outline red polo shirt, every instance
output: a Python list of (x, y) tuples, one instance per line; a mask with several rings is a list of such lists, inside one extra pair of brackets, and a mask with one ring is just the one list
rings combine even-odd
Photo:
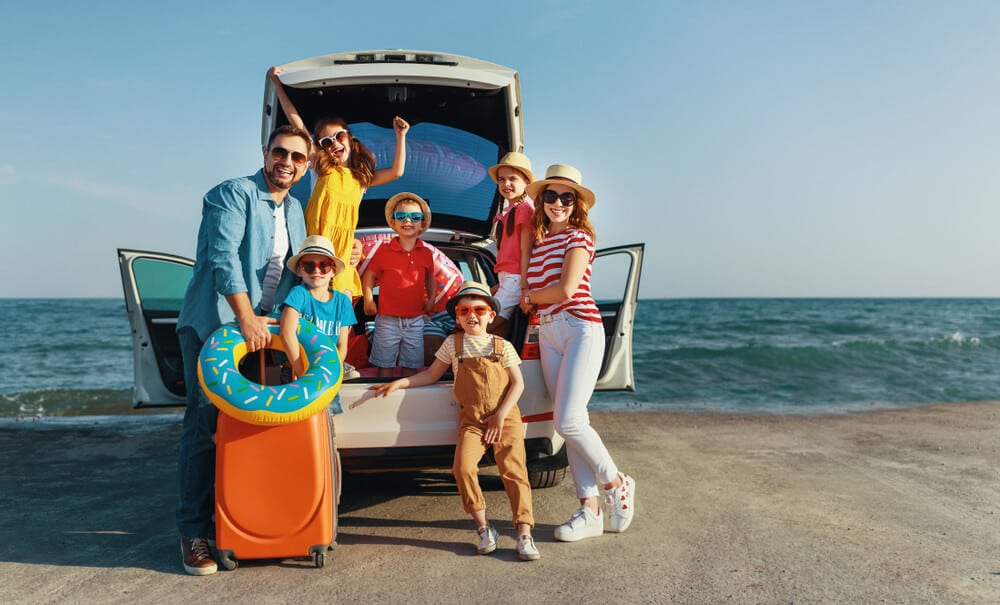
[(428, 272), (434, 274), (434, 263), (431, 250), (419, 238), (413, 250), (407, 251), (400, 245), (398, 235), (387, 244), (380, 246), (372, 257), (366, 271), (375, 271), (379, 286), (378, 313), (382, 315), (401, 317), (415, 317), (424, 313), (424, 308), (427, 298), (425, 287), (425, 277)]

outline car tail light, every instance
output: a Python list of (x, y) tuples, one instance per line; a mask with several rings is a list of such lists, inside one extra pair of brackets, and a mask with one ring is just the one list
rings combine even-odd
[(521, 351), (521, 360), (539, 359), (539, 347), (538, 343), (539, 323), (538, 318), (536, 313), (533, 312), (529, 314), (529, 319), (527, 328)]

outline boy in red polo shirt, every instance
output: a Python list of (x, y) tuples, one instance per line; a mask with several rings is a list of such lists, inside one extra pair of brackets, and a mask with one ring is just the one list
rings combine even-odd
[[(423, 366), (423, 332), (425, 317), (433, 312), (435, 288), (434, 265), (431, 251), (418, 237), (430, 226), (431, 214), (428, 203), (416, 194), (404, 192), (392, 196), (386, 204), (385, 213), (388, 224), (398, 234), (386, 245), (380, 246), (372, 257), (362, 281), (365, 314), (376, 315), (370, 363), (378, 368), (378, 377), (390, 377), (397, 365), (402, 366), (402, 376), (410, 376)], [(372, 292), (377, 279), (379, 287), (379, 299), (377, 307)]]

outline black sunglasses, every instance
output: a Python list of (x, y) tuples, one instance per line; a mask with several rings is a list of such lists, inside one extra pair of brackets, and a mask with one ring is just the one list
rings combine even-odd
[(293, 164), (300, 167), (306, 163), (308, 158), (305, 154), (298, 152), (290, 151), (282, 147), (273, 147), (270, 151), (270, 155), (274, 161), (282, 161), (290, 155)]
[(576, 203), (577, 197), (574, 192), (565, 192), (561, 194), (557, 194), (554, 190), (547, 190), (542, 191), (541, 198), (542, 202), (546, 204), (553, 204), (559, 199), (564, 207), (571, 207)]

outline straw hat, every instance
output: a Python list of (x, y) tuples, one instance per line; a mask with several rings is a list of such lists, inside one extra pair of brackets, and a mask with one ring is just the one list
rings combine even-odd
[(311, 254), (326, 256), (334, 262), (334, 275), (339, 274), (346, 266), (344, 261), (337, 257), (334, 251), (332, 242), (326, 237), (319, 235), (312, 235), (303, 240), (298, 253), (290, 258), (286, 263), (286, 268), (294, 273), (300, 260), (303, 256)]
[(481, 283), (471, 281), (467, 281), (462, 284), (458, 292), (450, 299), (446, 302), (446, 310), (453, 319), (456, 315), (455, 308), (460, 298), (467, 296), (471, 296), (485, 300), (491, 307), (495, 313), (499, 314), (501, 309), (498, 299), (491, 295), (490, 289)]
[(397, 204), (404, 200), (411, 200), (417, 203), (420, 207), (423, 214), (422, 226), (424, 230), (429, 229), (431, 222), (431, 211), (428, 203), (422, 198), (415, 193), (407, 192), (401, 192), (389, 198), (385, 207), (385, 215), (387, 224), (391, 225), (393, 212)]
[(505, 166), (513, 168), (523, 173), (528, 183), (534, 181), (535, 177), (532, 171), (531, 163), (527, 156), (518, 152), (507, 152), (501, 159), (499, 163), (489, 168), (488, 172), (494, 182), (498, 182), (498, 172), (501, 167)]
[(594, 193), (590, 190), (582, 186), (582, 175), (579, 170), (572, 166), (565, 164), (553, 164), (547, 168), (544, 180), (531, 182), (526, 188), (526, 193), (534, 200), (540, 200), (540, 194), (548, 185), (557, 184), (570, 187), (576, 192), (578, 200), (586, 206), (588, 210), (593, 207), (596, 201)]

